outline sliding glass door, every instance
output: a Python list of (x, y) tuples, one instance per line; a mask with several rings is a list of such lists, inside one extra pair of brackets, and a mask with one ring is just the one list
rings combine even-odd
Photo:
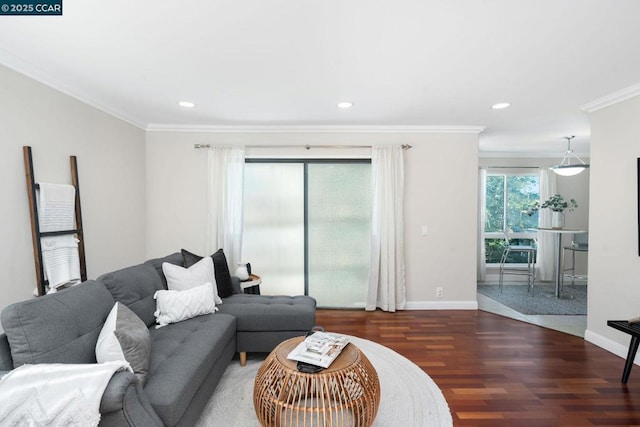
[(370, 256), (371, 176), (370, 164), (308, 164), (308, 288), (309, 294), (317, 299), (320, 306), (349, 307), (364, 304), (369, 273)]
[(246, 163), (245, 167), (244, 188), (244, 217), (242, 255), (243, 261), (251, 263), (252, 271), (262, 277), (261, 293), (276, 295), (289, 295), (304, 294), (305, 289), (304, 274), (304, 182), (302, 178), (304, 174), (303, 164), (289, 163)]
[(254, 270), (263, 277), (262, 293), (291, 295), (307, 293), (317, 299), (319, 307), (346, 307), (363, 306), (368, 282), (371, 198), (371, 167), (368, 161), (307, 160), (259, 161), (248, 160), (245, 170), (243, 259), (251, 263)]

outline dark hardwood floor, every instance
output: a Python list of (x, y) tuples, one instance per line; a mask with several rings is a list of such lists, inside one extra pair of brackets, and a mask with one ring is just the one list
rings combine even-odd
[(393, 313), (319, 309), (316, 322), (327, 330), (361, 337), (383, 344), (410, 359), (424, 370), (440, 387), (450, 407), (455, 426), (605, 426), (640, 425), (640, 367), (634, 367), (627, 385), (620, 384), (624, 360), (578, 337), (482, 311), (464, 310), (422, 311), (404, 311)]

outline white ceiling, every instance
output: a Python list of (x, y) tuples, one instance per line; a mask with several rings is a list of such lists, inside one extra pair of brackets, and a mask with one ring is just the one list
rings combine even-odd
[[(567, 146), (562, 136), (577, 135), (572, 147), (580, 154), (588, 153), (589, 121), (580, 106), (640, 82), (640, 0), (199, 0), (185, 1), (63, 0), (64, 16), (0, 16), (0, 62), (143, 128), (230, 126), (340, 126), (378, 127), (481, 126), (480, 147), (483, 156), (510, 153), (560, 157)], [(189, 111), (177, 106), (177, 100), (191, 100), (198, 106)], [(513, 104), (507, 110), (491, 110), (490, 105), (504, 100)], [(355, 105), (349, 110), (337, 109), (336, 102), (349, 99)]]

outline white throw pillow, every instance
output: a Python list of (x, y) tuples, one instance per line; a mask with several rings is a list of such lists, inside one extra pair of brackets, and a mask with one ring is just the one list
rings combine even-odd
[(205, 257), (190, 267), (186, 268), (166, 262), (162, 264), (163, 272), (167, 280), (168, 289), (179, 291), (187, 290), (208, 283), (213, 283), (213, 292), (216, 304), (221, 304), (222, 300), (218, 297), (213, 260), (209, 257)]
[(201, 315), (212, 313), (218, 310), (215, 304), (213, 288), (215, 288), (213, 284), (209, 282), (204, 285), (181, 291), (173, 290), (163, 290), (157, 291), (154, 295), (157, 305), (157, 309), (154, 314), (156, 318), (157, 328), (173, 323), (192, 318)]
[(132, 311), (126, 305), (116, 302), (110, 312), (102, 328), (98, 338), (95, 350), (97, 363), (102, 363), (112, 361), (125, 361), (129, 363), (134, 373), (143, 384), (148, 371), (150, 354), (150, 335), (146, 324)]

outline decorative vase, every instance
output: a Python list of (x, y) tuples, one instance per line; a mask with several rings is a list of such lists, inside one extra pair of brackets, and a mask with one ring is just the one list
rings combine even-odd
[(564, 227), (565, 223), (565, 217), (563, 212), (557, 211), (553, 211), (552, 214), (552, 228), (555, 229), (561, 229)]
[(235, 272), (235, 274), (241, 281), (245, 281), (249, 279), (250, 275), (246, 263), (239, 262), (241, 263), (238, 263), (238, 267)]

